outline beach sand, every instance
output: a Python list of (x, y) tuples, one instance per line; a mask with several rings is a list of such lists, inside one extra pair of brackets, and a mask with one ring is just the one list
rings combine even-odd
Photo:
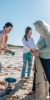
[[(2, 55), (0, 56), (0, 60), (2, 64), (3, 68), (2, 69), (2, 73), (0, 73), (0, 82), (2, 82), (2, 81), (5, 82), (5, 78), (8, 77), (13, 77), (17, 79), (15, 89), (14, 91), (8, 94), (5, 93), (5, 84), (4, 83), (2, 84), (0, 83), (0, 100), (35, 100), (35, 96), (34, 95), (30, 96), (26, 95), (28, 93), (32, 90), (33, 76), (33, 70), (31, 70), (31, 78), (28, 80), (22, 83), (20, 80), (21, 80), (21, 71), (23, 63), (23, 57), (22, 59), (23, 55), (23, 49), (21, 48), (15, 48), (11, 50), (15, 51), (16, 55), (15, 53), (15, 56), (7, 55)], [(26, 73), (27, 75), (27, 70)]]

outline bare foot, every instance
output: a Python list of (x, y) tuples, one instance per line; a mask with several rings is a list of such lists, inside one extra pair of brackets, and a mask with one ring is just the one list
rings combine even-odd
[(5, 90), (5, 85), (0, 84), (0, 91)]
[(25, 95), (35, 95), (35, 92), (34, 91), (30, 91), (30, 92)]
[(50, 96), (47, 96), (46, 100), (50, 100)]
[(20, 82), (23, 83), (26, 81), (24, 78), (21, 78)]
[(23, 79), (27, 80), (31, 78), (26, 77)]
[(0, 84), (5, 85), (5, 82), (4, 81), (0, 81)]

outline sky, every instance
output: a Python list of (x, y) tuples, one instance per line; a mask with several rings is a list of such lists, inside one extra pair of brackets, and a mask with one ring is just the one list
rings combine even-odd
[(14, 26), (12, 31), (9, 35), (9, 39), (8, 42), (9, 44), (18, 45), (23, 45), (22, 42), (22, 37), (23, 37), (25, 33), (25, 29), (28, 25), (29, 26), (32, 28), (32, 36), (34, 40), (35, 44), (36, 44), (39, 38), (39, 35), (36, 31), (33, 25), (34, 22), (38, 20), (45, 20), (49, 25), (50, 23), (50, 0), (0, 0), (0, 30), (2, 30), (4, 25), (5, 25), (6, 22), (11, 22), (13, 25)]

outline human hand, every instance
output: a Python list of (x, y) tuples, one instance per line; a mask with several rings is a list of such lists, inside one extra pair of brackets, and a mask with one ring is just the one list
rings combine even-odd
[(31, 49), (31, 52), (33, 56), (38, 56), (39, 58), (39, 51), (35, 49)]
[(35, 51), (34, 55), (36, 56), (34, 57), (39, 57), (39, 51)]

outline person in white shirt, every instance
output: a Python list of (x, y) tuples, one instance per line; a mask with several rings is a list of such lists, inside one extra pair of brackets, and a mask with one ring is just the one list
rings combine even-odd
[[(32, 35), (32, 31), (31, 27), (27, 27), (25, 30), (25, 34), (23, 38), (22, 37), (23, 47), (23, 65), (21, 74), (21, 78), (23, 81), (24, 78), (29, 79), (30, 77), (31, 70), (32, 62), (33, 57), (32, 54), (35, 55), (36, 47), (34, 43), (34, 41), (31, 35)], [(25, 76), (27, 64), (28, 63), (27, 76), (26, 78)], [(36, 55), (37, 55), (37, 54), (36, 53)]]

